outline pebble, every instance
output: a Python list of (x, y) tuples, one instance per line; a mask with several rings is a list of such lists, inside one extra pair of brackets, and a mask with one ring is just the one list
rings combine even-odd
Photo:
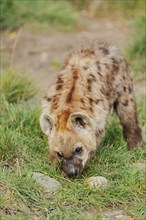
[(93, 176), (89, 178), (88, 177), (87, 182), (88, 182), (90, 186), (100, 188), (106, 187), (108, 182), (108, 181), (105, 177), (99, 176)]
[(33, 172), (32, 175), (32, 180), (33, 178), (35, 182), (43, 187), (46, 192), (53, 192), (61, 188), (62, 187), (61, 183), (56, 180), (55, 179), (41, 173), (37, 172)]

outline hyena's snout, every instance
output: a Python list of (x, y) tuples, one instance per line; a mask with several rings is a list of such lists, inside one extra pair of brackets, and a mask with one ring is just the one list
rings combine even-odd
[(80, 160), (75, 161), (74, 159), (69, 159), (65, 160), (65, 158), (62, 162), (62, 170), (70, 177), (72, 177), (80, 175), (83, 170), (83, 168), (82, 161)]

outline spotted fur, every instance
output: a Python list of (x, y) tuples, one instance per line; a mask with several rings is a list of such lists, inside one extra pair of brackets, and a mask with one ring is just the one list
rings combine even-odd
[[(84, 153), (77, 157), (76, 165), (80, 161), (80, 165), (85, 165), (87, 160), (90, 158), (90, 153), (95, 151), (104, 137), (105, 126), (110, 112), (113, 106), (123, 127), (123, 134), (128, 144), (129, 148), (135, 147), (141, 140), (141, 131), (138, 125), (137, 113), (134, 99), (132, 77), (128, 65), (121, 54), (116, 47), (108, 44), (99, 44), (95, 42), (80, 47), (69, 54), (56, 78), (50, 86), (47, 93), (44, 98), (43, 109), (43, 114), (48, 115), (41, 119), (41, 125), (42, 129), (49, 137), (49, 142), (50, 154), (56, 152), (61, 152), (63, 155), (63, 160), (67, 161), (67, 158), (74, 158), (73, 154), (75, 148), (79, 145), (84, 148)], [(47, 131), (47, 123), (43, 120), (48, 116), (49, 126)], [(54, 155), (53, 158), (57, 159)], [(46, 126), (44, 129), (44, 123)]]

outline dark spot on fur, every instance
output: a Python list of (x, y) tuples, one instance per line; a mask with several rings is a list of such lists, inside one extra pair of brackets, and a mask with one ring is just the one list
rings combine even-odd
[(127, 89), (124, 85), (123, 90), (125, 93)]
[(134, 101), (132, 97), (130, 100), (132, 103)]
[(66, 102), (69, 103), (71, 102), (73, 98), (73, 94), (75, 89), (76, 81), (78, 78), (78, 73), (77, 69), (74, 69), (73, 74), (73, 82), (72, 87), (67, 95)]
[(73, 93), (75, 89), (75, 86), (73, 85), (70, 91), (67, 96), (66, 101), (68, 103), (70, 103), (72, 101)]
[(89, 86), (87, 88), (90, 93), (91, 91), (91, 85), (87, 85)]
[(99, 50), (105, 55), (108, 55), (109, 54), (109, 50), (104, 46), (100, 47), (99, 46)]
[(84, 71), (85, 70), (89, 69), (89, 66), (83, 66)]
[(56, 84), (57, 84), (56, 89), (57, 90), (58, 90), (62, 89), (63, 83), (64, 82), (61, 77), (62, 76), (58, 76)]
[(92, 54), (93, 56), (95, 53), (95, 51), (93, 49), (89, 48), (83, 48), (82, 50), (81, 48), (81, 52), (84, 56), (88, 56)]
[(93, 101), (97, 104), (100, 102), (98, 101), (104, 101), (100, 99), (97, 99)]
[(92, 112), (93, 112), (93, 108), (91, 107), (88, 109)]
[(107, 68), (105, 69), (110, 69), (108, 64), (106, 63), (104, 63), (104, 66)]
[(101, 70), (100, 62), (98, 61), (96, 61), (96, 66), (97, 64), (98, 71), (102, 71)]
[(106, 91), (105, 95), (108, 97), (110, 96), (110, 92)]
[(83, 98), (80, 98), (80, 101), (82, 105), (81, 104), (81, 109), (85, 109), (85, 102)]
[(129, 85), (128, 90), (130, 94), (132, 93), (132, 89)]
[(126, 79), (124, 75), (123, 77), (124, 81)]
[(98, 75), (102, 76), (100, 72), (98, 70), (97, 74), (98, 72)]
[(59, 77), (58, 76), (57, 83), (58, 84), (62, 84), (63, 82), (63, 80)]
[(124, 103), (121, 103), (125, 106), (128, 106), (129, 102), (127, 99)]
[(92, 83), (92, 79), (90, 78), (88, 78), (87, 81), (88, 84), (91, 84)]
[(92, 107), (93, 104), (93, 101), (95, 101), (91, 98), (89, 98), (89, 103)]
[(80, 101), (83, 105), (85, 102), (83, 98), (81, 98)]
[(95, 76), (91, 73), (90, 72), (88, 79), (87, 77), (87, 82), (88, 86), (87, 87), (88, 91), (91, 91), (91, 87), (92, 83), (96, 81), (96, 80)]
[(62, 89), (62, 84), (60, 84), (56, 86), (56, 90), (58, 90)]
[(91, 73), (90, 72), (89, 77), (94, 81), (96, 81), (96, 77)]
[(97, 71), (98, 75), (102, 76), (101, 71), (101, 65), (99, 61), (96, 61)]
[(94, 52), (96, 51), (92, 50), (89, 52), (94, 55), (96, 53)]
[(119, 92), (118, 93), (118, 97), (121, 97), (122, 94)]
[(102, 87), (101, 86), (100, 91), (104, 96), (105, 94), (105, 89), (106, 88)]
[(44, 100), (45, 99), (49, 102), (53, 99), (47, 96), (44, 96)]
[(101, 101), (104, 101), (100, 99), (97, 99), (89, 98), (89, 102), (91, 106), (93, 106), (93, 103), (97, 104)]
[(58, 108), (59, 96), (61, 95), (59, 94), (55, 96), (54, 96), (52, 100), (51, 112), (52, 112), (56, 109)]
[(118, 61), (114, 58), (112, 58), (113, 69), (116, 73), (119, 69), (119, 65)]
[(74, 71), (73, 78), (75, 81), (78, 79), (77, 71)]

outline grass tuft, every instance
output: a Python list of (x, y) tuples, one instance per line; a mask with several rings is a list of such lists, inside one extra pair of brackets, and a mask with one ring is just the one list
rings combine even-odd
[(1, 91), (5, 98), (7, 102), (12, 103), (19, 103), (22, 101), (26, 101), (33, 97), (36, 93), (37, 91), (32, 82), (25, 76), (20, 76), (20, 74), (17, 74), (13, 72), (9, 71), (2, 76), (1, 83)]

